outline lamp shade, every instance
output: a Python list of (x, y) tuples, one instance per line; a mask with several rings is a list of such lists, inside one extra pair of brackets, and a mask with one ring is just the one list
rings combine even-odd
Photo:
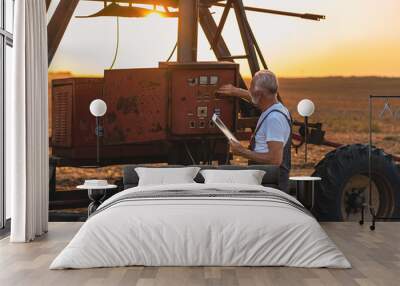
[(308, 117), (312, 115), (313, 114), (315, 110), (315, 106), (313, 102), (311, 100), (307, 99), (302, 99), (298, 104), (297, 109), (299, 114), (304, 117)]
[(96, 99), (92, 101), (90, 105), (90, 111), (93, 116), (98, 117), (103, 117), (107, 110), (107, 106), (105, 102), (102, 100), (100, 99)]

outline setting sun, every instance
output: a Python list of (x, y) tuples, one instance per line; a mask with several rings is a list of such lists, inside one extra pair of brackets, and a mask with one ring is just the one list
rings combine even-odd
[(151, 19), (159, 19), (163, 18), (161, 14), (157, 11), (154, 11), (152, 12), (146, 16), (146, 18)]

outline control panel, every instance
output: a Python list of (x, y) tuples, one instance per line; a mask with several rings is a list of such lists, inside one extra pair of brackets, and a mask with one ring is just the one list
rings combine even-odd
[(216, 93), (221, 86), (227, 84), (236, 84), (237, 74), (237, 68), (236, 64), (226, 64), (214, 63), (207, 65), (203, 65), (192, 67), (183, 67), (170, 70), (170, 98), (171, 102), (170, 115), (170, 126), (172, 135), (186, 135), (219, 134), (220, 132), (211, 120), (213, 114), (217, 113), (228, 127), (233, 131), (235, 127), (236, 113), (236, 100), (232, 98), (218, 96)]

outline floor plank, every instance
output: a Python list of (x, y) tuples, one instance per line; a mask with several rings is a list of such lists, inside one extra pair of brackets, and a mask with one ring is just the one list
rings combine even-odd
[(375, 232), (370, 231), (368, 225), (360, 226), (355, 223), (323, 223), (322, 226), (332, 239), (344, 253), (352, 264), (353, 268), (348, 270), (338, 269), (314, 269), (279, 267), (129, 267), (77, 270), (65, 270), (49, 271), (48, 267), (57, 254), (62, 250), (78, 230), (83, 223), (50, 223), (50, 229), (49, 233), (29, 244), (10, 244), (8, 238), (0, 240), (0, 285), (5, 286), (30, 285), (28, 286), (63, 285), (69, 286), (76, 285), (125, 285), (148, 286), (218, 286), (222, 285), (233, 286), (300, 285), (309, 286), (329, 285), (379, 286), (399, 285), (397, 276), (400, 271), (400, 222), (383, 222), (378, 224)]

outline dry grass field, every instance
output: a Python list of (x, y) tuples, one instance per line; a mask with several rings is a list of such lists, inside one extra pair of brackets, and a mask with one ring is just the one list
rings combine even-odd
[[(400, 94), (400, 78), (388, 78), (366, 77), (361, 78), (353, 77), (347, 78), (333, 77), (329, 78), (281, 79), (281, 94), (294, 117), (302, 121), (296, 110), (297, 103), (304, 98), (310, 99), (315, 103), (316, 111), (309, 121), (323, 123), (323, 128), (326, 132), (326, 139), (332, 141), (344, 144), (361, 143), (368, 143), (369, 122), (368, 118), (369, 112), (368, 100), (370, 95), (394, 96)], [(393, 114), (385, 112), (381, 118), (380, 114), (385, 104), (385, 100), (375, 99), (372, 106), (373, 114), (372, 118), (373, 144), (384, 149), (389, 153), (400, 155), (400, 98), (388, 100)], [(333, 149), (328, 147), (310, 146), (310, 161), (314, 164), (320, 161), (326, 153)], [(301, 165), (304, 150), (300, 150), (299, 156), (294, 155), (294, 173), (311, 173), (313, 170), (303, 170)]]
[[(389, 96), (400, 95), (400, 78), (356, 77), (331, 77), (329, 78), (317, 78), (281, 79), (281, 96), (296, 120), (302, 120), (297, 113), (296, 108), (298, 102), (305, 98), (311, 99), (316, 104), (316, 113), (311, 117), (310, 122), (322, 122), (328, 140), (345, 144), (368, 142), (368, 98), (369, 94)], [(400, 99), (395, 100), (391, 99), (389, 103), (393, 114), (385, 113), (382, 118), (378, 115), (385, 105), (385, 100), (376, 100), (373, 105), (374, 113), (373, 128), (374, 134), (373, 139), (375, 145), (383, 148), (389, 153), (400, 155)], [(95, 170), (62, 167), (57, 169), (57, 191), (73, 189), (86, 178), (104, 178), (114, 181), (121, 176), (121, 166), (113, 166)], [(300, 148), (297, 154), (293, 149), (293, 175), (313, 173), (313, 165), (317, 163), (333, 148), (320, 146), (309, 146), (309, 163), (304, 166), (304, 149)], [(235, 157), (233, 164), (244, 164), (245, 162), (240, 158)], [(51, 78), (68, 76), (67, 72), (61, 75), (51, 75)]]

